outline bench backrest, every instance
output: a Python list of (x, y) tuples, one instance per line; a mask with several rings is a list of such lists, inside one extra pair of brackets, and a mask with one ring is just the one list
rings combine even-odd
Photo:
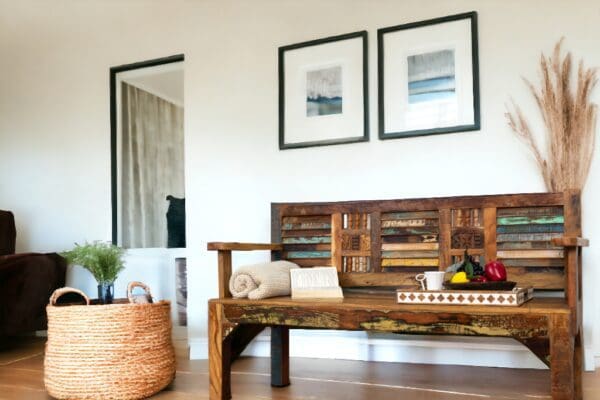
[(482, 262), (499, 259), (506, 265), (509, 279), (538, 289), (565, 290), (565, 254), (562, 248), (553, 246), (550, 240), (556, 236), (581, 236), (580, 194), (576, 190), (563, 193), (542, 193), (391, 200), (312, 203), (272, 203), (272, 242), (283, 244), (283, 257), (302, 266), (336, 266), (343, 287), (414, 285), (414, 277), (417, 273), (429, 270), (443, 270), (461, 259), (465, 248)]

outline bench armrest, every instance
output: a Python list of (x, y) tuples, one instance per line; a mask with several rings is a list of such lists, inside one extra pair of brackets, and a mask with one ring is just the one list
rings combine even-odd
[(207, 250), (214, 250), (218, 251), (218, 275), (219, 297), (222, 298), (227, 298), (232, 297), (229, 288), (229, 283), (232, 273), (232, 251), (268, 250), (273, 251), (282, 251), (283, 247), (282, 244), (269, 244), (249, 243), (227, 242), (209, 242), (207, 245)]
[(551, 239), (553, 245), (557, 246), (568, 247), (589, 247), (589, 240), (584, 238), (576, 237), (570, 237), (564, 236), (566, 237), (561, 237)]
[(207, 245), (207, 250), (226, 250), (230, 251), (234, 250), (239, 251), (262, 250), (281, 251), (284, 247), (280, 244), (272, 244), (250, 243), (228, 242), (209, 242)]

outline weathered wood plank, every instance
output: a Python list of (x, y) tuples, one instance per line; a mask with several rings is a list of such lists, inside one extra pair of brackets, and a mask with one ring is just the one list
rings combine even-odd
[(557, 232), (562, 233), (564, 228), (562, 224), (545, 224), (543, 225), (503, 225), (497, 227), (497, 233), (500, 234), (525, 233), (552, 233)]
[(327, 257), (329, 258), (316, 258), (300, 259), (296, 259), (290, 260), (301, 267), (329, 266), (332, 266), (332, 262), (331, 257)]
[(277, 244), (271, 243), (263, 244), (265, 243), (250, 243), (228, 242), (208, 242), (207, 245), (207, 250), (212, 251), (216, 250), (219, 251), (233, 251), (231, 250), (240, 251), (265, 250), (274, 250), (272, 251), (282, 250), (282, 245), (278, 243)]
[(329, 236), (315, 236), (311, 237), (290, 237), (282, 239), (283, 244), (310, 244), (323, 243), (328, 244), (332, 242), (331, 237)]
[(415, 286), (416, 288), (417, 283), (414, 278), (417, 273), (423, 270), (416, 272), (406, 267), (405, 266), (407, 272), (386, 272), (389, 268), (382, 268), (383, 272), (375, 273), (346, 273), (339, 276), (340, 286), (345, 287), (382, 287)]
[(555, 246), (550, 242), (543, 241), (545, 242), (502, 242), (497, 244), (497, 250), (532, 250), (536, 249), (543, 250), (541, 249), (554, 250), (559, 250), (563, 248), (559, 246)]
[(428, 251), (385, 251), (381, 253), (381, 258), (433, 258), (439, 256), (439, 251)]
[(559, 215), (563, 215), (563, 207), (519, 207), (517, 208), (498, 208), (497, 213), (499, 217), (526, 216), (538, 216)]
[(279, 302), (275, 299), (272, 305), (267, 301), (257, 304), (250, 302), (224, 304), (226, 318), (232, 322), (271, 325), (281, 325), (302, 328), (341, 329), (352, 330), (367, 330), (422, 334), (444, 334), (516, 337), (521, 339), (531, 337), (548, 337), (548, 316), (533, 314), (529, 307), (515, 307), (507, 310), (507, 307), (465, 306), (461, 308), (454, 306), (419, 307), (402, 305), (396, 305), (385, 302), (385, 307), (381, 303), (382, 299), (372, 298), (363, 304), (359, 301), (354, 304), (346, 298), (342, 303), (320, 302)]
[(497, 234), (497, 243), (506, 242), (535, 242), (544, 241), (548, 242), (554, 238), (560, 237), (563, 235), (560, 233), (515, 233), (511, 234)]
[(565, 277), (563, 268), (536, 268), (514, 267), (507, 267), (507, 279), (511, 281), (516, 281), (519, 286), (532, 286), (538, 289), (555, 290), (562, 290), (565, 286)]
[(289, 259), (299, 259), (320, 258), (326, 258), (331, 257), (331, 251), (289, 251), (284, 253), (284, 258)]
[(231, 345), (224, 332), (223, 319), (224, 321), (223, 305), (216, 303), (209, 303), (208, 324), (209, 341), (208, 346), (209, 368), (209, 400), (222, 400), (229, 399), (231, 395), (230, 383), (231, 379)]
[(405, 227), (421, 227), (434, 226), (438, 226), (439, 222), (438, 219), (416, 219), (412, 220), (408, 219), (403, 219), (401, 220), (386, 220), (381, 223), (382, 228)]
[(523, 216), (501, 217), (497, 217), (497, 225), (519, 225), (542, 224), (560, 224), (564, 223), (564, 217), (561, 215), (553, 215), (551, 216)]
[(492, 207), (483, 208), (484, 241), (484, 255), (486, 260), (494, 260), (498, 257), (497, 254), (496, 222), (497, 218), (497, 209)]
[(575, 357), (574, 350), (574, 338), (570, 331), (570, 325), (571, 323), (569, 315), (552, 315), (550, 321), (549, 337), (550, 341), (550, 360), (551, 364), (550, 368), (551, 378), (551, 392), (553, 400), (573, 400), (575, 397), (574, 389), (575, 389), (574, 383), (575, 379), (574, 374), (574, 361)]
[(501, 259), (520, 259), (527, 258), (525, 259), (540, 258), (564, 258), (564, 250), (503, 250), (497, 252), (497, 257)]
[(582, 378), (584, 367), (584, 346), (583, 329), (580, 325), (578, 332), (575, 337), (574, 360), (574, 390), (575, 400), (583, 400)]
[(405, 251), (416, 250), (439, 250), (439, 243), (384, 243), (380, 246), (382, 251), (402, 251), (407, 250)]
[(307, 223), (291, 223), (283, 224), (282, 227), (283, 230), (303, 230), (326, 229), (331, 229), (331, 223), (306, 222)]
[(278, 207), (282, 215), (312, 215), (329, 214), (335, 212), (341, 212), (345, 213), (382, 211), (382, 213), (397, 212), (408, 212), (437, 210), (443, 208), (466, 208), (499, 207), (509, 208), (514, 207), (530, 207), (533, 203), (537, 206), (562, 206), (564, 202), (563, 193), (528, 193), (526, 194), (468, 196), (437, 198), (404, 199), (388, 200), (362, 201), (325, 202), (317, 203), (272, 203), (272, 207)]
[(331, 236), (332, 240), (331, 247), (331, 265), (335, 266), (338, 271), (338, 273), (342, 272), (342, 218), (342, 213), (335, 213), (331, 215)]
[(503, 264), (508, 267), (564, 267), (565, 264), (563, 259), (550, 259), (544, 258), (546, 259), (501, 259)]
[(452, 209), (452, 227), (482, 227), (483, 225), (481, 209), (477, 208), (471, 209), (471, 208), (465, 209)]
[(281, 230), (281, 238), (302, 237), (308, 237), (329, 236), (332, 234), (330, 229), (317, 229), (313, 230)]
[(421, 235), (399, 236), (381, 236), (382, 243), (433, 243), (438, 242), (440, 236), (436, 234), (434, 235)]
[(388, 228), (382, 229), (381, 235), (385, 236), (392, 235), (401, 236), (424, 235), (435, 235), (439, 232), (437, 227), (409, 227), (407, 228)]
[(292, 224), (313, 223), (330, 223), (331, 219), (331, 215), (303, 215), (301, 216), (285, 216), (281, 219), (283, 224)]
[(323, 244), (284, 244), (284, 251), (330, 251), (332, 247), (328, 242)]
[[(462, 256), (464, 255), (464, 250), (466, 249), (451, 249), (447, 252), (452, 256)], [(471, 255), (482, 255), (486, 252), (485, 251), (484, 249), (470, 249), (469, 247), (468, 252)], [(461, 261), (463, 257), (460, 257)]]
[(381, 221), (394, 220), (403, 220), (426, 219), (433, 219), (438, 220), (438, 211), (416, 211), (412, 212), (389, 212), (381, 214)]
[(448, 208), (444, 208), (439, 211), (440, 226), (439, 243), (439, 257), (438, 255), (439, 263), (438, 265), (440, 270), (444, 270), (452, 263), (452, 258), (449, 251), (451, 247), (452, 239), (452, 211)]
[(397, 259), (392, 259), (388, 258), (386, 259), (382, 259), (381, 263), (382, 267), (394, 266), (398, 267), (403, 266), (411, 267), (422, 266), (439, 266), (439, 258), (419, 258)]
[(232, 254), (230, 250), (218, 250), (218, 274), (219, 296), (221, 298), (232, 297), (229, 289), (229, 283), (232, 273)]
[(381, 212), (373, 212), (371, 215), (371, 263), (370, 267), (371, 271), (376, 272), (381, 272), (381, 243), (382, 239), (381, 234)]
[[(580, 248), (576, 247), (568, 247), (566, 250), (566, 285), (565, 296), (573, 317), (571, 321), (571, 333), (576, 334), (578, 328), (581, 324), (582, 315), (578, 312), (581, 298), (582, 278), (581, 273), (582, 269)], [(564, 192), (565, 236), (570, 237), (582, 237), (581, 204), (581, 193), (577, 190), (568, 190)]]
[(579, 237), (560, 237), (552, 239), (552, 243), (557, 246), (564, 247), (588, 247), (590, 243), (588, 239), (586, 239)]

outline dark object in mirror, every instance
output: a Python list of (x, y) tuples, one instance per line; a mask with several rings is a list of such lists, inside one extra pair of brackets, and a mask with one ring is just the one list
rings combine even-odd
[(177, 198), (169, 195), (165, 198), (170, 202), (168, 210), (166, 214), (167, 220), (168, 239), (167, 248), (185, 248), (186, 246), (185, 217), (185, 198)]

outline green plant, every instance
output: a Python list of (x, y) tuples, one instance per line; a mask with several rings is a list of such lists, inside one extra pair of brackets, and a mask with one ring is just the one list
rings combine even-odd
[(75, 244), (75, 248), (69, 251), (62, 253), (62, 256), (66, 258), (68, 263), (80, 265), (90, 271), (99, 284), (109, 284), (114, 282), (119, 274), (124, 268), (124, 260), (123, 262), (124, 249), (106, 242), (96, 241), (91, 243), (86, 242), (84, 245)]

